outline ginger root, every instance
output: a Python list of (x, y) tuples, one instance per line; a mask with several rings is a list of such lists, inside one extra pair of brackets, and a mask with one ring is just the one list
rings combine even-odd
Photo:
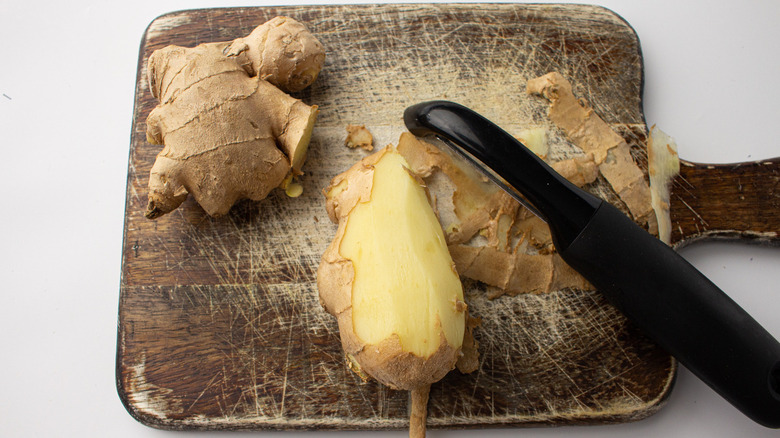
[[(309, 106), (285, 93), (298, 91), (308, 86), (315, 80), (323, 65), (325, 56), (322, 44), (300, 23), (287, 17), (277, 17), (257, 27), (249, 36), (229, 42), (208, 43), (191, 48), (169, 46), (155, 51), (148, 60), (148, 81), (152, 93), (160, 102), (147, 117), (147, 141), (153, 144), (165, 144), (150, 172), (147, 218), (154, 219), (175, 209), (191, 194), (210, 216), (225, 215), (234, 203), (241, 199), (262, 200), (275, 187), (288, 188), (301, 171), (317, 114), (317, 106)], [(299, 194), (297, 187), (287, 193)]]
[[(467, 310), (460, 281), (447, 247), (442, 230), (421, 180), (410, 170), (407, 162), (391, 145), (362, 160), (345, 172), (335, 177), (325, 192), (327, 210), (331, 219), (339, 225), (336, 236), (324, 254), (318, 270), (317, 281), (321, 303), (328, 312), (337, 317), (342, 344), (351, 367), (394, 389), (411, 391), (410, 436), (424, 436), (426, 406), (430, 385), (442, 378), (457, 365), (466, 335), (469, 348), (476, 348), (467, 325)], [(462, 369), (473, 367), (473, 363), (461, 363)]]

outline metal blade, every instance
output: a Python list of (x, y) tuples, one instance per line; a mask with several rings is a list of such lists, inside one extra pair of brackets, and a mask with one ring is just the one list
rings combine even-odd
[(437, 142), (433, 142), (434, 144), (439, 142), (445, 144), (446, 148), (438, 147), (454, 160), (460, 163), (466, 163), (472, 168), (478, 171), (485, 176), (540, 219), (546, 223), (546, 219), (541, 214), (538, 209), (525, 199), (521, 193), (507, 182), (500, 176), (494, 172), (475, 157), (456, 145), (446, 138), (435, 136)]

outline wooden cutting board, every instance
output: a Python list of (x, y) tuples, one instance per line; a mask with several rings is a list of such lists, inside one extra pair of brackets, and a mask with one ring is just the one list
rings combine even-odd
[[(342, 147), (347, 123), (365, 124), (374, 134), (378, 147), (395, 141), (404, 129), (401, 117), (405, 107), (423, 100), (447, 99), (466, 104), (511, 131), (532, 125), (549, 127), (553, 144), (566, 141), (546, 119), (547, 102), (525, 96), (526, 79), (557, 70), (575, 83), (575, 91), (634, 146), (641, 163), (647, 130), (641, 109), (642, 59), (636, 34), (620, 17), (600, 7), (565, 5), (440, 5), (308, 6), (181, 11), (163, 16), (151, 23), (141, 43), (129, 164), (118, 333), (117, 380), (119, 393), (130, 414), (149, 426), (172, 429), (371, 429), (406, 428), (408, 419), (407, 394), (362, 381), (345, 366), (335, 320), (319, 306), (314, 276), (322, 253), (337, 229), (328, 219), (320, 192), (330, 179), (366, 154)], [(293, 200), (277, 192), (262, 202), (242, 202), (223, 218), (210, 218), (190, 199), (172, 213), (152, 222), (144, 218), (149, 171), (160, 148), (145, 142), (145, 118), (155, 105), (146, 81), (146, 59), (156, 49), (172, 44), (190, 46), (205, 42), (232, 40), (276, 15), (287, 15), (305, 23), (328, 49), (326, 65), (315, 85), (296, 96), (321, 108), (305, 168), (304, 195)], [(432, 388), (428, 422), (430, 427), (465, 427), (622, 422), (644, 418), (661, 408), (675, 379), (675, 361), (641, 335), (597, 293), (572, 290), (487, 300), (483, 284), (465, 283), (470, 310), (483, 321), (475, 335), (480, 344), (480, 370), (466, 376), (455, 371)], [(778, 242), (778, 160), (765, 163), (712, 167), (686, 163), (673, 189), (672, 216), (676, 244), (703, 237), (747, 237)]]

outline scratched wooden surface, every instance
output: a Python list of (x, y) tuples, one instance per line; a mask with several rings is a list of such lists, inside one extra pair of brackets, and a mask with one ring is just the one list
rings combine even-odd
[[(584, 5), (411, 5), (325, 6), (198, 10), (173, 13), (156, 19), (147, 29), (140, 51), (134, 120), (130, 151), (118, 335), (117, 380), (120, 396), (132, 415), (147, 425), (173, 429), (243, 429), (277, 428), (366, 429), (406, 428), (408, 416), (407, 394), (360, 381), (344, 364), (335, 319), (320, 309), (315, 282), (316, 267), (336, 228), (327, 218), (320, 190), (336, 175), (365, 154), (342, 146), (347, 123), (365, 124), (374, 133), (378, 147), (396, 141), (403, 129), (402, 112), (410, 104), (429, 99), (448, 99), (467, 104), (512, 132), (530, 126), (548, 126), (555, 153), (565, 154), (568, 144), (546, 118), (547, 102), (525, 96), (525, 80), (555, 70), (572, 79), (576, 94), (588, 100), (595, 110), (635, 145), (641, 163), (646, 130), (641, 109), (642, 61), (636, 34), (622, 19), (607, 10)], [(191, 200), (155, 222), (144, 218), (149, 170), (160, 147), (145, 143), (145, 118), (155, 104), (145, 79), (145, 61), (152, 51), (169, 44), (189, 45), (237, 38), (275, 15), (288, 15), (306, 23), (328, 48), (327, 63), (317, 83), (297, 96), (322, 108), (305, 169), (304, 195), (293, 200), (276, 193), (260, 203), (241, 202), (225, 218), (211, 219)], [(428, 422), (431, 427), (472, 427), (620, 422), (644, 418), (661, 407), (673, 384), (675, 361), (641, 335), (597, 293), (572, 290), (487, 300), (482, 284), (465, 283), (470, 310), (484, 322), (475, 334), (480, 344), (480, 370), (466, 376), (454, 371), (432, 388)]]
[(780, 171), (780, 157), (754, 162), (712, 165), (682, 161), (680, 175), (674, 180), (670, 202), (670, 214), (672, 222), (672, 244), (679, 248), (696, 241), (707, 239), (740, 240), (776, 246), (780, 244)]

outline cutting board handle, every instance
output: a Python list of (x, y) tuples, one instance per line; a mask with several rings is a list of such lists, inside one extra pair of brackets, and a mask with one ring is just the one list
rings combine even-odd
[(672, 224), (672, 243), (678, 248), (694, 241), (705, 239), (723, 239), (748, 240), (771, 245), (780, 245), (780, 157), (772, 159), (732, 164), (701, 164), (681, 160), (681, 172), (674, 182), (670, 204), (670, 212)]

